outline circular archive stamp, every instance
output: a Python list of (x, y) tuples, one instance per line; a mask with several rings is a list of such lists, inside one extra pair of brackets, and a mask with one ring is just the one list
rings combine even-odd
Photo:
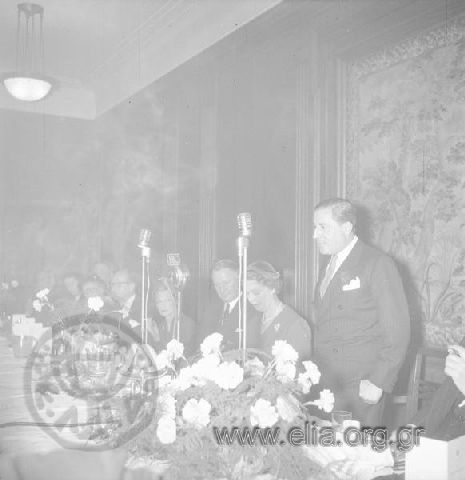
[(54, 440), (65, 448), (98, 449), (114, 448), (127, 442), (149, 425), (156, 409), (159, 375), (155, 367), (155, 352), (147, 345), (141, 345), (139, 334), (112, 316), (96, 315), (81, 315), (65, 319), (41, 337), (27, 361), (24, 376), (24, 388), (28, 409), (37, 426), (43, 428)]

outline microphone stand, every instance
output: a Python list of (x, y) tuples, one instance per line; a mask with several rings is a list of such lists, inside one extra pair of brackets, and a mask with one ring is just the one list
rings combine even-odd
[(242, 352), (242, 362), (244, 366), (246, 361), (247, 337), (247, 251), (249, 243), (249, 238), (245, 236), (239, 236), (237, 242), (238, 249), (239, 271), (240, 276), (239, 281), (239, 300), (240, 304), (239, 315), (239, 348)]
[(141, 262), (142, 266), (141, 273), (141, 337), (142, 344), (148, 344), (148, 328), (147, 307), (146, 296), (148, 288), (148, 272), (150, 257), (150, 247), (146, 246), (141, 246)]
[(180, 326), (182, 311), (182, 291), (190, 275), (189, 271), (185, 265), (181, 265), (179, 261), (177, 264), (169, 265), (171, 272), (166, 280), (168, 288), (174, 301), (176, 307), (175, 312), (175, 319), (174, 336), (179, 343), (180, 339)]
[(179, 289), (176, 293), (175, 302), (176, 300), (175, 321), (175, 333), (176, 339), (179, 343), (180, 339), (180, 328), (181, 308), (181, 292)]

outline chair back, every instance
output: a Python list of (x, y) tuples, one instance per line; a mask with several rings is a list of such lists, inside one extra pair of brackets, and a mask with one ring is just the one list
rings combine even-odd
[(420, 347), (416, 353), (413, 365), (410, 373), (406, 395), (397, 395), (393, 396), (392, 401), (395, 405), (405, 405), (404, 423), (410, 421), (422, 406), (430, 400), (444, 378), (444, 374), (439, 375), (440, 378), (434, 378), (434, 364), (440, 365), (441, 372), (443, 372), (447, 350), (428, 347)]

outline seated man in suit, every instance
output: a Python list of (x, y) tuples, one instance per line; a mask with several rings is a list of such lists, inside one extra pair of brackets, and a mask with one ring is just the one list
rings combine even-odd
[(96, 297), (101, 298), (105, 305), (100, 310), (104, 312), (109, 312), (117, 308), (117, 306), (114, 301), (107, 293), (105, 284), (98, 276), (92, 275), (82, 281), (82, 298), (81, 303), (87, 311), (89, 310), (88, 303), (89, 298)]
[(450, 440), (459, 436), (465, 435), (465, 338), (460, 345), (453, 345), (449, 350), (449, 354), (446, 359), (445, 371), (447, 378), (438, 389), (435, 393), (431, 401), (425, 404), (410, 421), (410, 423), (425, 428), (424, 436), (441, 440)]
[[(217, 332), (223, 335), (223, 350), (233, 350), (238, 348), (239, 342), (239, 276), (237, 264), (231, 260), (226, 259), (217, 261), (212, 270), (211, 278), (218, 297), (212, 303), (207, 310), (205, 316), (202, 320), (200, 329), (198, 343), (201, 343), (206, 336), (212, 333)], [(256, 310), (247, 303), (247, 348), (257, 348), (259, 344), (260, 325), (259, 316)]]
[(125, 268), (114, 273), (111, 282), (111, 293), (114, 300), (116, 301), (120, 308), (116, 313), (120, 313), (120, 321), (128, 327), (140, 340), (141, 336), (141, 299), (137, 292), (136, 287), (137, 283), (135, 274), (131, 273)]

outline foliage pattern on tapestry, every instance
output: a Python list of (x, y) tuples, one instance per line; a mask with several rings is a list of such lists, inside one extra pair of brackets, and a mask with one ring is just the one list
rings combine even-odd
[(360, 77), (354, 82), (355, 100), (356, 148), (353, 152), (356, 167), (357, 187), (353, 193), (358, 201), (368, 208), (371, 220), (371, 234), (375, 244), (393, 255), (405, 268), (406, 276), (414, 288), (409, 292), (411, 305), (417, 305), (427, 343), (441, 345), (460, 339), (465, 331), (465, 66), (465, 38), (454, 43), (431, 49), (383, 69)]

